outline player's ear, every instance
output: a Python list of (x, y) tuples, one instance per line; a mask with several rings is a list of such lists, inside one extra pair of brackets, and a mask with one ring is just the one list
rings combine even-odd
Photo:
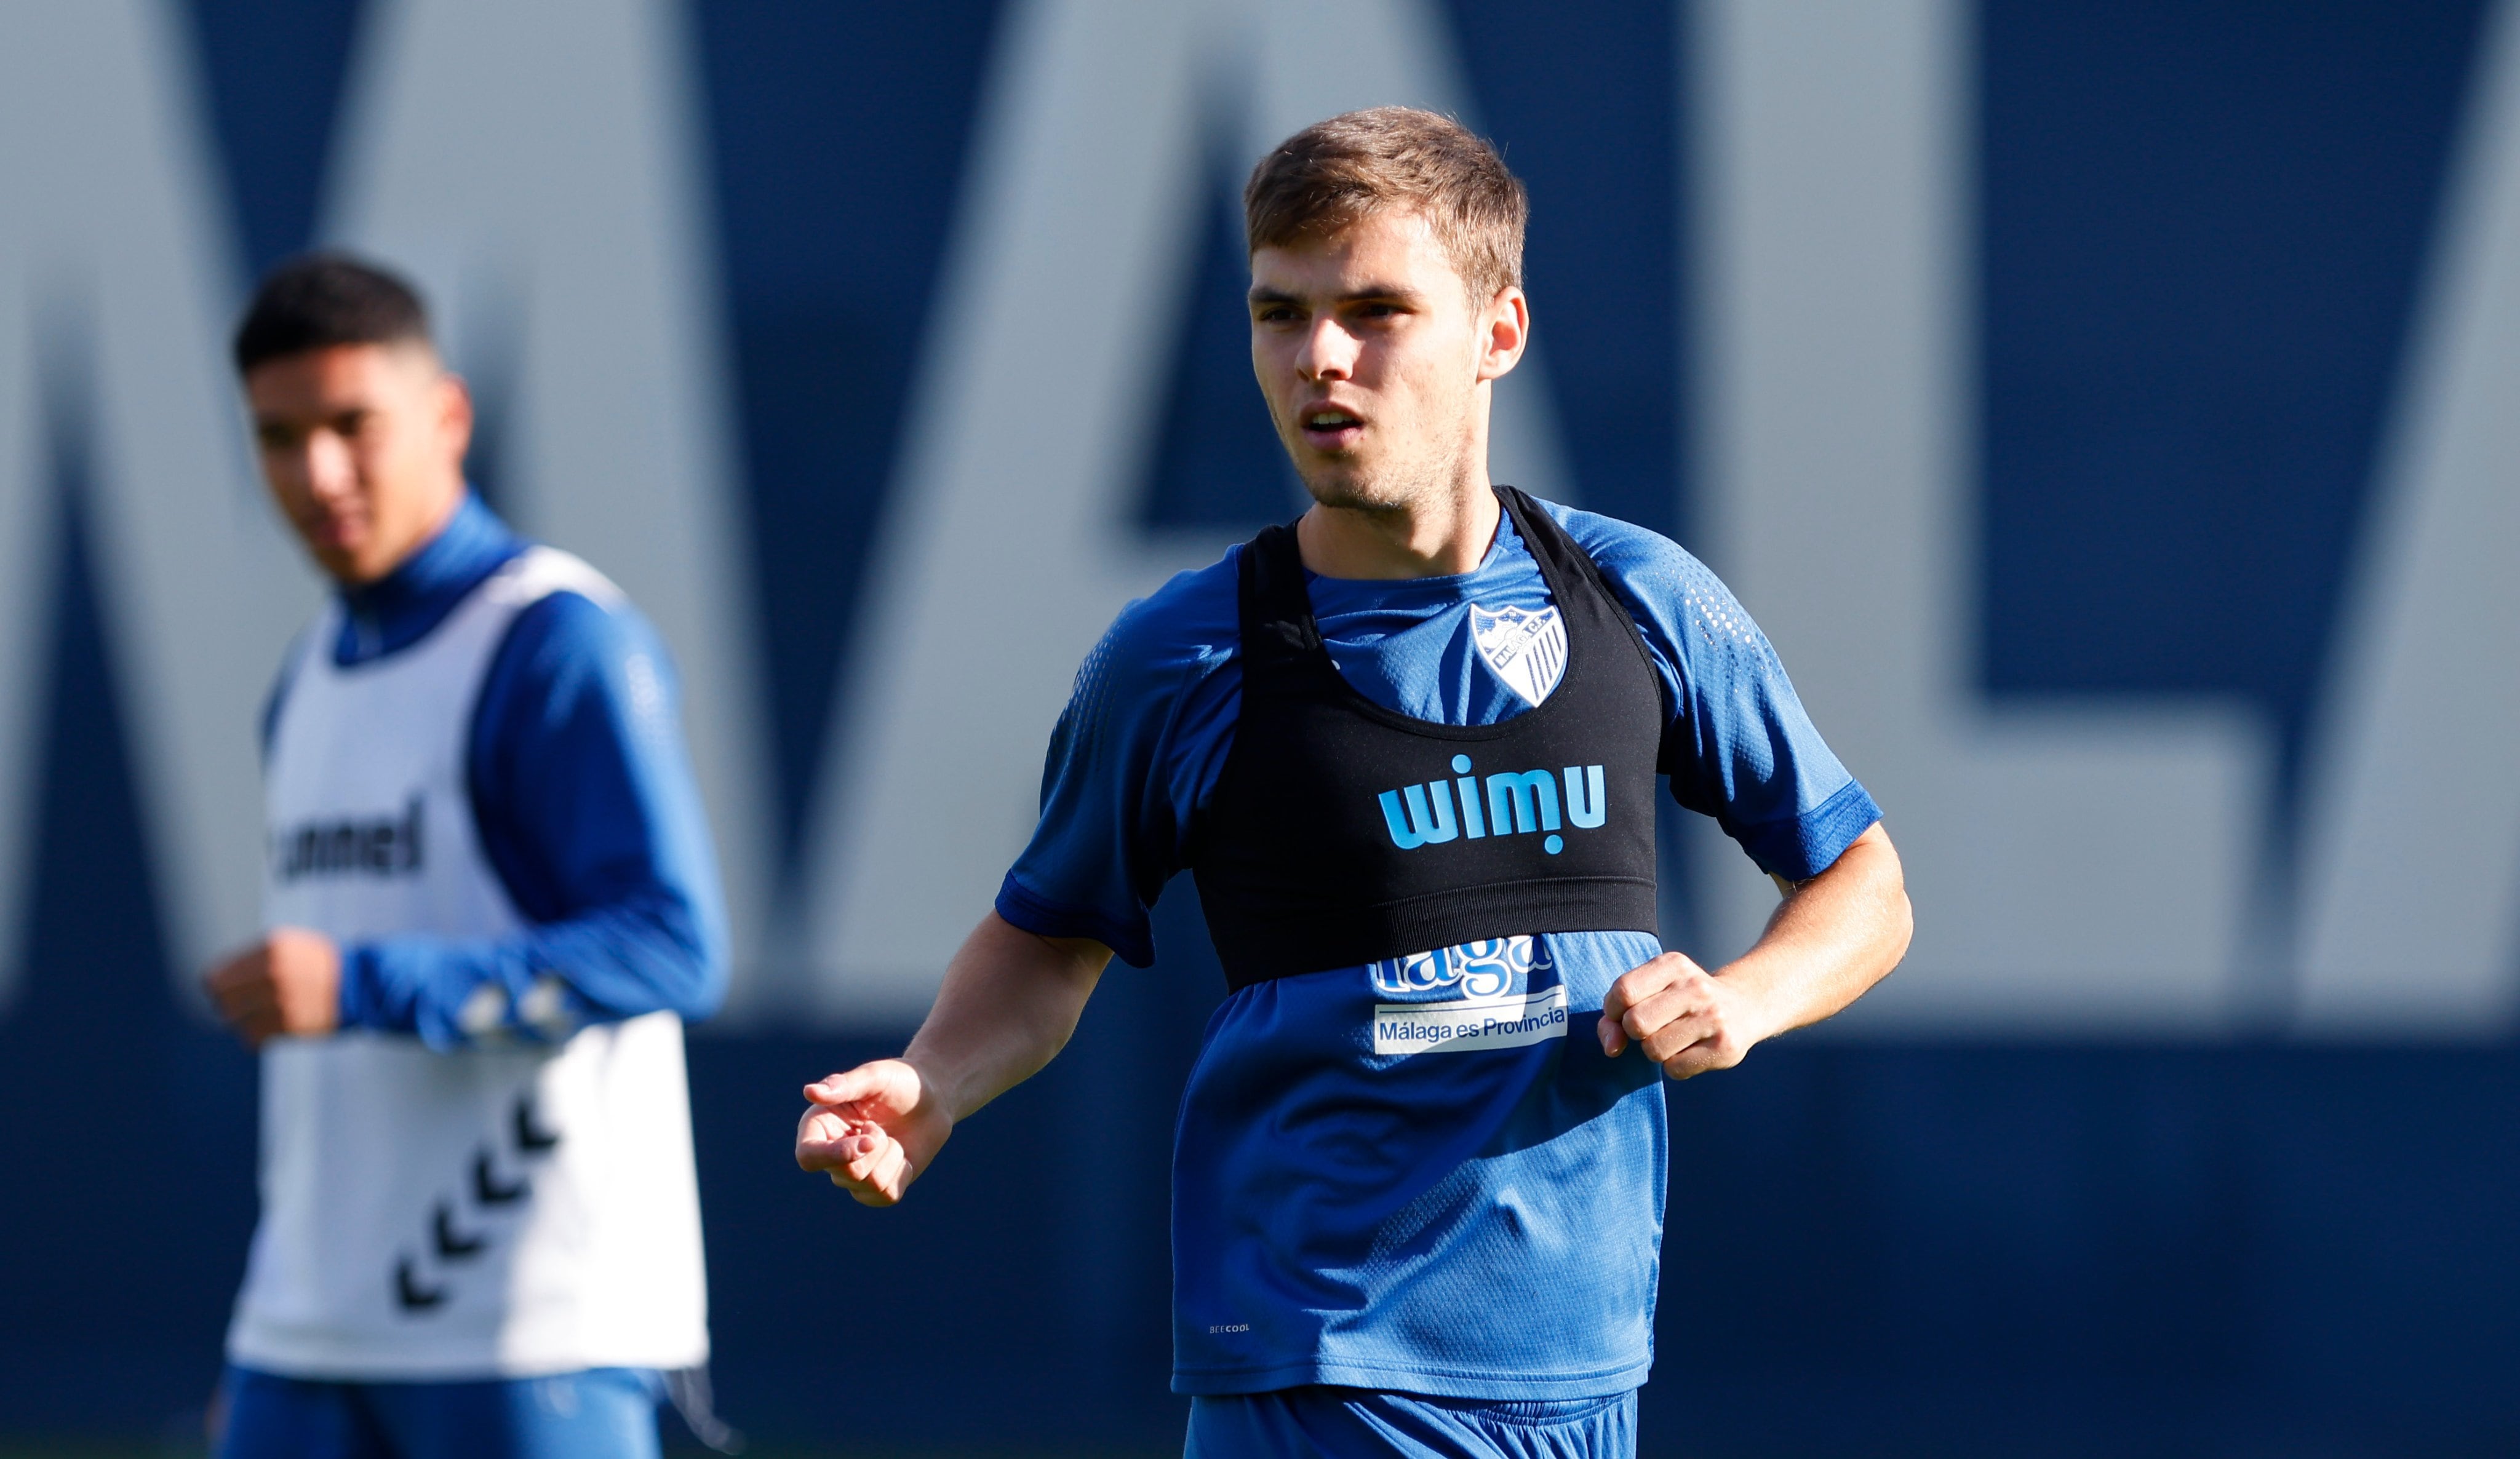
[(468, 384), (460, 376), (448, 370), (438, 379), (440, 425), (459, 460), (468, 452), (474, 421), (474, 411)]
[(1521, 287), (1509, 285), (1500, 289), (1480, 312), (1482, 351), (1477, 378), (1484, 382), (1504, 376), (1517, 365), (1527, 346), (1530, 326), (1529, 303)]

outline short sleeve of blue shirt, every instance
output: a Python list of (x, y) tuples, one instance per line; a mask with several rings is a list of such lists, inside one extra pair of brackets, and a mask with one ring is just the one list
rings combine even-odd
[(1050, 743), (1042, 790), (1042, 813), (1033, 839), (1004, 882), (996, 908), (1007, 921), (1041, 935), (1095, 938), (1140, 968), (1154, 960), (1148, 910), (1181, 863), (1184, 839), (1222, 768), (1238, 703), (1239, 671), (1226, 672), (1238, 657), (1237, 548), (1209, 568), (1179, 574), (1153, 596), (1128, 605), (1085, 661)]
[[(1095, 938), (1134, 966), (1153, 961), (1148, 908), (1183, 861), (1183, 844), (1222, 772), (1239, 706), (1238, 547), (1210, 567), (1185, 573), (1124, 610), (1083, 665), (1049, 748), (1036, 833), (1004, 881), (996, 910), (1010, 923), (1044, 936)], [(1764, 870), (1797, 881), (1823, 871), (1880, 814), (1812, 724), (1769, 642), (1720, 579), (1678, 545), (1644, 528), (1553, 505), (1549, 509), (1598, 564), (1636, 622), (1664, 685), (1669, 717), (1658, 761), (1680, 805), (1715, 818)], [(1309, 578), (1317, 619), (1338, 668), (1360, 691), (1394, 710), (1444, 724), (1493, 724), (1526, 706), (1474, 672), (1469, 603), (1545, 605), (1546, 582), (1507, 517), (1476, 569), (1454, 577), (1377, 583)]]
[(1705, 565), (1671, 540), (1612, 518), (1552, 506), (1551, 511), (1601, 569), (1645, 639), (1674, 709), (1658, 765), (1680, 806), (1714, 818), (1762, 869), (1793, 882), (1825, 870), (1881, 815), (1872, 800), (1828, 747), (1801, 703), (1773, 646), (1730, 590)]

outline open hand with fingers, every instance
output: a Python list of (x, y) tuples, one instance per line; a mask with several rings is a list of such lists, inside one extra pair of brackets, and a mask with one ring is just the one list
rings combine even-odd
[(1737, 1065), (1755, 1043), (1773, 1032), (1749, 988), (1709, 973), (1682, 952), (1666, 952), (1619, 977), (1607, 993), (1597, 1032), (1605, 1053), (1615, 1058), (1634, 1042), (1675, 1081)]
[(798, 1124), (794, 1158), (801, 1170), (821, 1171), (861, 1204), (879, 1207), (897, 1203), (950, 1136), (953, 1121), (915, 1065), (899, 1058), (877, 1060), (805, 1086), (803, 1093), (811, 1105)]

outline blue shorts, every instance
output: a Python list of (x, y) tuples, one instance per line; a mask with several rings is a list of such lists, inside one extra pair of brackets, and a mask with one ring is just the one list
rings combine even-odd
[(224, 1385), (225, 1421), (216, 1447), (216, 1459), (656, 1459), (660, 1445), (655, 1410), (666, 1390), (661, 1375), (647, 1370), (600, 1369), (530, 1379), (435, 1382), (334, 1382), (287, 1378), (231, 1366)]
[(1284, 1456), (1406, 1456), (1417, 1459), (1634, 1459), (1638, 1412), (1636, 1392), (1571, 1400), (1515, 1401), (1448, 1398), (1342, 1388), (1305, 1387), (1259, 1393), (1193, 1397), (1185, 1459), (1281, 1459)]

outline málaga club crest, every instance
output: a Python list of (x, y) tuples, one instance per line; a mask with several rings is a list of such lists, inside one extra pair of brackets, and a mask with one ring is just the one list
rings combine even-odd
[(1554, 605), (1533, 610), (1510, 606), (1492, 612), (1472, 603), (1470, 610), (1472, 635), (1480, 656), (1503, 683), (1528, 704), (1537, 706), (1555, 688), (1562, 678), (1567, 658), (1567, 634), (1559, 611)]

